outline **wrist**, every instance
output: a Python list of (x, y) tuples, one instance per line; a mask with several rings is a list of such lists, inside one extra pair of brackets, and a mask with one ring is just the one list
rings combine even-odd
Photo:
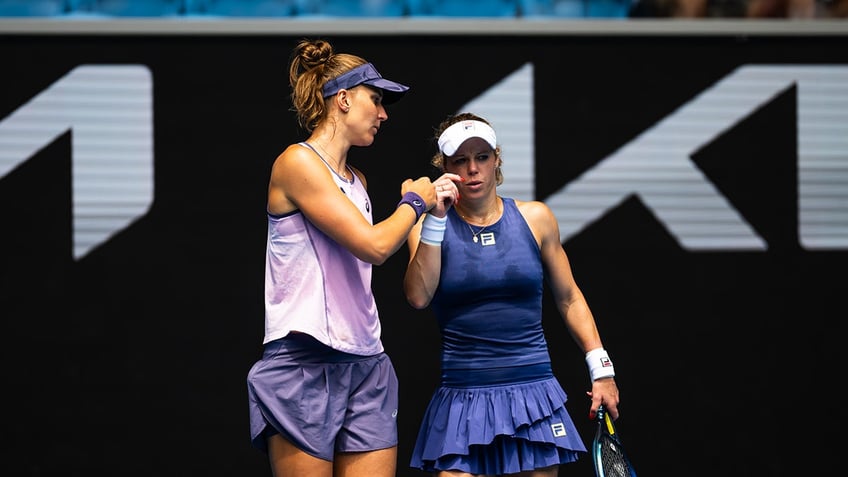
[(440, 218), (428, 213), (426, 214), (422, 225), (420, 241), (426, 244), (434, 246), (440, 246), (443, 240), (446, 228), (447, 216)]
[(403, 194), (402, 198), (397, 205), (397, 208), (404, 204), (408, 205), (414, 209), (416, 216), (415, 222), (417, 222), (421, 215), (425, 213), (427, 209), (427, 205), (423, 198), (418, 194), (414, 192), (408, 192)]
[(588, 367), (591, 380), (594, 381), (601, 378), (614, 377), (615, 373), (613, 364), (604, 348), (596, 348), (586, 353), (585, 360)]

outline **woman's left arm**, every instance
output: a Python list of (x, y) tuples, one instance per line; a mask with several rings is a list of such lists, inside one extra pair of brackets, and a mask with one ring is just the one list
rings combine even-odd
[[(557, 220), (548, 206), (540, 201), (518, 202), (521, 212), (531, 229), (539, 246), (544, 269), (557, 309), (562, 317), (570, 334), (585, 355), (591, 351), (603, 349), (603, 344), (594, 317), (588, 304), (573, 275), (569, 260), (562, 244)], [(601, 377), (592, 381), (592, 390), (589, 394), (593, 400), (589, 413), (594, 413), (600, 404), (604, 404), (613, 419), (618, 418), (618, 390), (613, 377)]]

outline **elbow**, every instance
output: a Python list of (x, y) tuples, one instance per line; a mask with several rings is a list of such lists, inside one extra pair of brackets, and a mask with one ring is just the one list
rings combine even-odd
[(382, 241), (375, 241), (368, 244), (367, 249), (359, 258), (362, 260), (377, 266), (383, 265), (390, 258), (395, 254), (400, 247), (401, 243), (386, 242)]
[(424, 300), (420, 300), (408, 297), (407, 300), (410, 305), (411, 306), (416, 309), (425, 309), (428, 304), (428, 302)]
[(416, 293), (407, 290), (405, 293), (407, 301), (409, 305), (416, 309), (423, 309), (428, 306), (430, 301), (429, 297)]
[(369, 256), (368, 261), (372, 264), (378, 266), (383, 265), (392, 255), (394, 251), (392, 250), (374, 250)]
[(361, 260), (376, 266), (383, 265), (392, 255), (394, 251), (392, 250), (385, 250), (381, 248), (371, 248), (354, 254)]

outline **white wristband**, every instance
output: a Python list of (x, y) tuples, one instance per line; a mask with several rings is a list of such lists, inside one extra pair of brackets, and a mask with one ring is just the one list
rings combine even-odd
[(603, 378), (610, 377), (614, 377), (615, 373), (613, 365), (606, 351), (602, 348), (597, 348), (586, 353), (585, 358), (586, 363), (589, 369), (590, 376), (592, 381)]
[(429, 213), (427, 213), (422, 223), (420, 241), (426, 244), (434, 246), (440, 246), (443, 240), (446, 228), (447, 216), (439, 218)]

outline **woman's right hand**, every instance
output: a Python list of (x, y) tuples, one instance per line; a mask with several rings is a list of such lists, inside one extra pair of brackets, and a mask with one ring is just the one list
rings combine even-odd
[(409, 192), (413, 192), (419, 195), (423, 199), (427, 206), (426, 209), (428, 211), (433, 208), (437, 200), (437, 197), (435, 187), (428, 177), (423, 177), (423, 176), (413, 181), (412, 179), (407, 179), (402, 183), (401, 190), (401, 196)]

